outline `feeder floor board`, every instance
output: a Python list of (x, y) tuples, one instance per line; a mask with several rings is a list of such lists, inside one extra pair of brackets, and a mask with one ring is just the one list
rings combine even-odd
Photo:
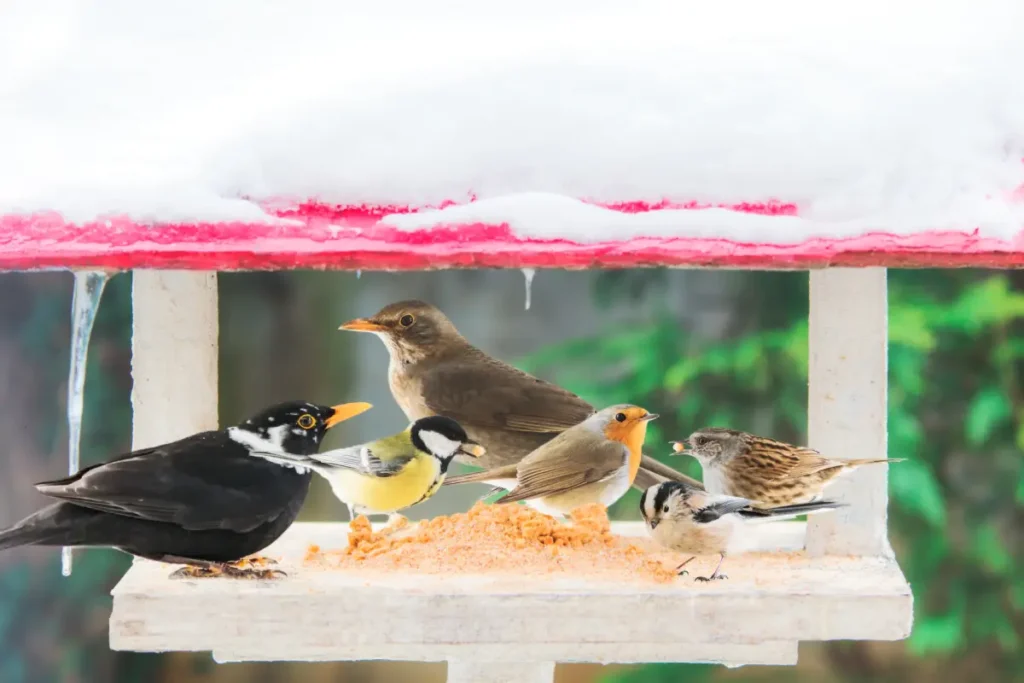
[[(270, 581), (219, 579), (170, 579), (171, 566), (138, 559), (114, 590), (110, 632), (111, 649), (138, 651), (210, 651), (218, 661), (305, 661), (386, 660), (508, 662), (589, 662), (610, 663), (699, 661), (732, 664), (795, 664), (799, 640), (898, 640), (909, 636), (912, 620), (912, 594), (895, 560), (885, 557), (761, 555), (728, 557), (724, 568), (729, 580), (698, 584), (692, 577), (711, 572), (716, 558), (698, 558), (688, 567), (690, 575), (666, 584), (595, 581), (584, 576), (468, 574), (431, 575), (397, 571), (374, 575), (305, 567), (302, 561), (309, 543), (326, 549), (346, 547), (347, 524), (332, 523), (298, 523), (264, 554), (277, 559), (288, 577)], [(804, 523), (779, 522), (759, 525), (764, 550), (796, 551), (803, 547)], [(613, 531), (627, 537), (643, 533), (640, 522), (613, 523)]]

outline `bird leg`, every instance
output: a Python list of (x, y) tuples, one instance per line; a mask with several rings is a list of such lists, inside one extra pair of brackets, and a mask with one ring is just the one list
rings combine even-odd
[(683, 568), (693, 560), (695, 556), (692, 556), (686, 560), (676, 567), (676, 571), (678, 576), (688, 575), (688, 571)]
[(385, 526), (381, 529), (380, 533), (384, 535), (390, 535), (409, 526), (409, 522), (407, 518), (399, 513), (395, 512), (387, 515), (387, 520)]
[(725, 559), (725, 553), (720, 553), (720, 559), (717, 566), (710, 576), (706, 577), (696, 577), (694, 581), (701, 582), (709, 582), (713, 580), (723, 580), (728, 578), (726, 575), (718, 573)]
[(278, 564), (274, 559), (263, 557), (244, 558), (233, 562), (211, 562), (185, 558), (178, 558), (168, 557), (163, 560), (174, 563), (180, 562), (186, 565), (170, 574), (169, 578), (173, 579), (225, 577), (265, 580), (285, 577), (286, 573), (280, 570), (262, 568), (269, 564)]

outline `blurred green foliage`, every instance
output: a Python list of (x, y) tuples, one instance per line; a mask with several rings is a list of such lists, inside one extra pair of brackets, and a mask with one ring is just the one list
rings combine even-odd
[[(906, 656), (966, 657), (971, 651), (992, 650), (990, 664), (996, 681), (1024, 677), (1024, 648), (1021, 644), (1024, 572), (1021, 554), (1024, 511), (1024, 391), (1020, 381), (1024, 355), (1024, 294), (1007, 273), (962, 271), (890, 271), (890, 330), (889, 455), (909, 460), (890, 468), (890, 538), (915, 596), (915, 628), (906, 645)], [(547, 348), (520, 363), (525, 369), (557, 374), (558, 381), (598, 406), (630, 400), (663, 414), (650, 430), (647, 443), (652, 455), (666, 459), (668, 438), (680, 439), (702, 425), (727, 426), (799, 442), (805, 439), (808, 356), (807, 329), (807, 277), (805, 273), (745, 274), (750, 297), (740, 297), (736, 326), (719, 339), (701, 339), (681, 328), (667, 309), (652, 323), (630, 329), (609, 329), (596, 336)], [(664, 284), (662, 277), (635, 272), (606, 274), (608, 282), (596, 290), (599, 297), (654, 295)], [(697, 680), (711, 675), (705, 666), (658, 665), (607, 679), (619, 683)], [(638, 494), (632, 491), (611, 510), (614, 516), (636, 518)], [(699, 478), (700, 467), (692, 458), (672, 458), (672, 464)]]

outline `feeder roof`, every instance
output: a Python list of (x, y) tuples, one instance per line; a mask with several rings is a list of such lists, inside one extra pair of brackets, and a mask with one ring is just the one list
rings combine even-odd
[(683, 265), (782, 268), (835, 265), (1024, 266), (1024, 91), (1019, 84), (1024, 44), (1013, 31), (1024, 22), (1024, 7), (1014, 0), (934, 4), (868, 1), (842, 7), (793, 0), (688, 4), (670, 0), (457, 3), (410, 0), (238, 2), (150, 4), (69, 3), (62, 12), (29, 4), (3, 10), (0, 44), (0, 270), (55, 267), (248, 269), (308, 267), (375, 268)]

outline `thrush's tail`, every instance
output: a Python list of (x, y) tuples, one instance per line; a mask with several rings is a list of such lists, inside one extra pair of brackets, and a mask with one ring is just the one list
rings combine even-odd
[(86, 509), (67, 503), (61, 502), (53, 504), (26, 518), (10, 528), (0, 532), (0, 550), (27, 545), (58, 546), (66, 545), (71, 546), (91, 544), (101, 540), (92, 537), (91, 531), (108, 516), (103, 513)]
[(838, 509), (847, 505), (832, 501), (823, 500), (813, 502), (758, 509), (750, 508), (738, 511), (741, 517), (750, 520), (776, 520)]
[(508, 480), (514, 481), (517, 476), (517, 466), (514, 464), (493, 469), (467, 473), (453, 476), (447, 476), (442, 485), (449, 485), (469, 483), (479, 483), (491, 481)]

